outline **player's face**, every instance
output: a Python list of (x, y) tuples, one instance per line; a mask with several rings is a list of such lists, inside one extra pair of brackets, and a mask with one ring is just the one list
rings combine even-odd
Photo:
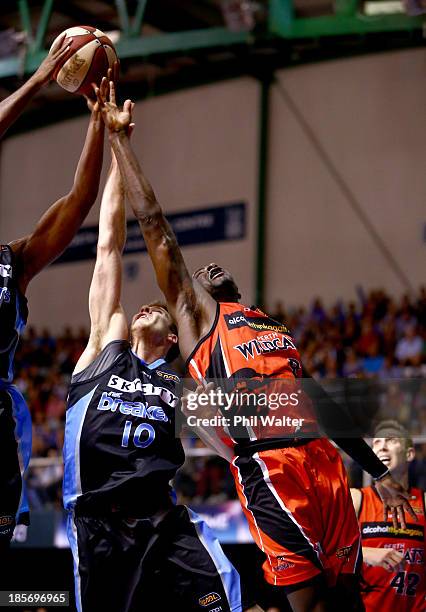
[(209, 294), (215, 297), (220, 294), (234, 296), (239, 295), (238, 288), (230, 272), (221, 267), (215, 263), (211, 263), (200, 268), (193, 273), (193, 278), (197, 280)]
[(380, 460), (392, 471), (408, 468), (408, 454), (405, 439), (393, 437), (391, 438), (374, 438), (372, 445), (373, 450)]
[(161, 305), (143, 305), (138, 312), (133, 316), (131, 324), (131, 332), (132, 336), (150, 333), (163, 336), (165, 339), (170, 332), (171, 317), (168, 312)]

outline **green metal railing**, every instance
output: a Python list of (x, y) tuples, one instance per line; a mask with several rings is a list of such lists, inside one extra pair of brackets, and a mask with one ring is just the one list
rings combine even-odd
[[(120, 25), (121, 34), (119, 40), (115, 46), (119, 57), (123, 59), (132, 58), (143, 58), (151, 55), (173, 53), (198, 49), (220, 47), (238, 44), (247, 44), (252, 40), (252, 36), (246, 32), (233, 32), (224, 27), (209, 28), (148, 36), (141, 36), (143, 20), (148, 0), (138, 0), (134, 16), (130, 17), (127, 0), (114, 0)], [(31, 18), (31, 7), (28, 0), (17, 0), (21, 21), (22, 30), (26, 33), (26, 53), (24, 57), (11, 57), (0, 60), (0, 78), (22, 75), (33, 72), (45, 56), (44, 44), (47, 30), (54, 7), (54, 0), (44, 0), (39, 21), (34, 33)]]
[[(357, 0), (335, 0), (334, 15), (306, 18), (295, 17), (293, 0), (270, 0), (267, 34), (269, 38), (299, 39), (328, 37), (396, 31), (419, 31), (423, 25), (423, 19), (419, 17), (410, 17), (402, 13), (388, 15), (366, 16), (360, 12), (361, 1)], [(134, 16), (130, 15), (127, 0), (114, 0), (120, 25), (121, 35), (116, 45), (117, 51), (121, 58), (142, 58), (158, 54), (167, 54), (204, 48), (225, 47), (237, 44), (250, 45), (255, 39), (251, 33), (231, 31), (224, 27), (209, 28), (146, 36), (141, 35), (143, 21), (148, 0), (138, 0)], [(24, 57), (17, 56), (0, 60), (0, 78), (34, 72), (46, 53), (45, 48), (46, 33), (55, 4), (55, 0), (44, 0), (40, 17), (34, 32), (31, 17), (31, 3), (27, 0), (17, 0), (22, 29), (26, 34), (27, 47)]]

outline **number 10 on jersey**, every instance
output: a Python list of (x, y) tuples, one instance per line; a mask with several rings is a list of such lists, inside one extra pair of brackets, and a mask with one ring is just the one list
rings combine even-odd
[(122, 438), (121, 447), (128, 448), (130, 439), (132, 436), (133, 443), (137, 448), (146, 448), (154, 441), (155, 437), (155, 430), (150, 424), (146, 423), (142, 423), (138, 425), (132, 435), (132, 429), (133, 421), (126, 421), (124, 427)]

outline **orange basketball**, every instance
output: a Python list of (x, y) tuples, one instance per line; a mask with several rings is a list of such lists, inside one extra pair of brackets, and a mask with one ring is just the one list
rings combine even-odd
[(54, 72), (53, 77), (61, 87), (70, 92), (85, 95), (93, 95), (93, 90), (91, 84), (95, 83), (99, 85), (101, 78), (107, 74), (107, 70), (112, 67), (117, 58), (115, 49), (110, 39), (99, 29), (89, 26), (78, 26), (69, 28), (60, 34), (57, 38), (66, 33), (65, 45), (68, 39), (72, 38), (69, 49)]

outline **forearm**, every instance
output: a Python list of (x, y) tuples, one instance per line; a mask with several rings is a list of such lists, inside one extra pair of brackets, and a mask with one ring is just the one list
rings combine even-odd
[(126, 193), (135, 216), (140, 222), (149, 221), (153, 215), (161, 214), (161, 209), (156, 199), (152, 186), (144, 175), (135, 154), (130, 145), (129, 138), (125, 132), (122, 131), (118, 132), (112, 132), (109, 136), (111, 145), (117, 160), (120, 170)]
[(36, 74), (34, 74), (23, 86), (0, 103), (0, 138), (18, 118), (30, 101), (43, 85), (44, 83), (43, 79)]
[(374, 478), (379, 478), (388, 472), (388, 468), (375, 454), (368, 444), (361, 438), (351, 438), (345, 437), (343, 438), (332, 438), (335, 443), (357, 463), (359, 464), (362, 469), (368, 473)]
[(353, 419), (349, 408), (345, 405), (341, 405), (332, 399), (328, 393), (312, 378), (304, 371), (305, 390), (312, 401), (319, 422), (323, 430), (333, 441), (368, 473), (374, 478), (378, 478), (387, 472), (387, 468), (378, 458), (363, 438), (363, 433)]
[(76, 207), (80, 209), (84, 218), (96, 199), (98, 193), (103, 157), (104, 125), (99, 113), (92, 112), (84, 146), (77, 167), (72, 188), (70, 194)]
[(107, 252), (114, 251), (121, 254), (125, 246), (126, 234), (125, 199), (124, 188), (117, 162), (113, 159), (103, 193), (100, 211), (99, 224), (98, 250), (104, 248)]
[(38, 222), (34, 231), (27, 239), (22, 254), (22, 264), (25, 271), (25, 286), (41, 270), (60, 255), (72, 240), (88, 213), (96, 198), (101, 172), (103, 152), (103, 126), (92, 117), (82, 155), (80, 159), (76, 182), (72, 190), (65, 196), (61, 198), (50, 207)]
[(362, 546), (362, 550), (363, 562), (368, 564), (371, 565), (375, 564), (376, 558), (377, 548), (372, 547), (368, 547)]
[(194, 302), (193, 286), (174, 232), (157, 201), (151, 185), (146, 178), (130, 145), (128, 136), (123, 132), (111, 132), (110, 137), (111, 145), (120, 169), (125, 191), (131, 205), (134, 214), (137, 219), (146, 244), (148, 253), (154, 266), (160, 290), (164, 293), (169, 305), (175, 304), (178, 297), (184, 293)]

